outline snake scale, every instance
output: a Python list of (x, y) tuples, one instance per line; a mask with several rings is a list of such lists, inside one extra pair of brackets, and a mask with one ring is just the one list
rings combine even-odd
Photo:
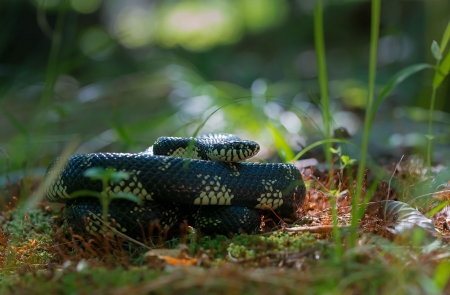
[[(105, 194), (132, 193), (144, 201), (140, 204), (128, 200), (116, 199), (110, 203), (108, 211), (109, 220), (115, 225), (116, 229), (132, 237), (150, 236), (155, 228), (161, 231), (172, 228), (183, 218), (187, 219), (189, 224), (208, 234), (223, 234), (243, 232), (252, 233), (258, 230), (260, 223), (260, 209), (272, 210), (282, 217), (292, 216), (305, 199), (305, 188), (301, 175), (296, 167), (290, 164), (270, 163), (237, 162), (251, 157), (259, 151), (259, 145), (252, 141), (242, 140), (235, 135), (225, 134), (210, 134), (192, 138), (160, 137), (152, 147), (141, 153), (106, 153), (76, 154), (65, 159), (57, 158), (49, 165), (46, 176), (52, 181), (47, 191), (47, 201), (66, 203), (63, 216), (66, 223), (76, 231), (98, 232), (102, 233), (102, 226), (98, 217), (102, 215), (102, 208), (98, 199), (89, 197), (72, 197), (73, 193), (82, 190), (101, 192)], [(117, 183), (111, 181), (105, 189), (100, 180), (94, 180), (84, 175), (85, 171), (93, 167), (112, 168), (117, 171), (127, 172), (128, 176)], [(61, 171), (55, 171), (59, 161), (64, 161)]]

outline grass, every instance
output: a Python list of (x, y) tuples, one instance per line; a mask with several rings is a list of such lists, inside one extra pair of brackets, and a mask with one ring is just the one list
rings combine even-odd
[(450, 38), (450, 22), (449, 22), (444, 32), (441, 42), (440, 47), (435, 40), (430, 47), (433, 55), (436, 59), (435, 73), (434, 77), (431, 97), (429, 111), (428, 133), (426, 136), (428, 140), (427, 153), (427, 165), (429, 173), (431, 172), (431, 165), (432, 143), (434, 137), (432, 133), (432, 127), (434, 110), (435, 106), (436, 96), (436, 92), (443, 80), (448, 74), (450, 67), (450, 53), (448, 53), (441, 66), (441, 61), (446, 48), (448, 42)]
[(365, 113), (366, 113), (364, 124), (364, 128), (359, 161), (358, 164), (358, 171), (356, 181), (356, 190), (354, 198), (352, 200), (352, 231), (350, 234), (349, 247), (353, 249), (356, 245), (356, 239), (357, 233), (356, 229), (358, 225), (358, 217), (361, 216), (359, 209), (360, 210), (364, 211), (365, 204), (360, 208), (360, 203), (362, 192), (364, 178), (364, 174), (366, 167), (366, 160), (369, 142), (369, 138), (371, 125), (370, 118), (372, 113), (374, 112), (373, 107), (375, 87), (376, 69), (377, 56), (379, 32), (380, 20), (380, 12), (381, 0), (372, 0), (371, 19), (371, 35), (370, 42), (369, 75), (369, 87), (368, 91), (369, 95), (367, 102)]
[[(352, 141), (331, 138), (332, 123), (325, 54), (324, 11), (323, 1), (315, 1), (314, 34), (317, 55), (318, 75), (324, 131), (324, 138), (304, 148), (295, 156), (279, 124), (269, 120), (262, 128), (252, 117), (266, 117), (261, 106), (242, 107), (254, 98), (247, 90), (234, 86), (233, 90), (216, 92), (226, 107), (214, 106), (190, 121), (173, 130), (185, 129), (196, 135), (217, 114), (228, 115), (233, 112), (234, 116), (228, 121), (245, 126), (254, 133), (271, 131), (282, 159), (295, 161), (317, 146), (323, 145), (328, 170), (320, 172), (310, 168), (303, 171), (307, 189), (307, 200), (298, 220), (290, 220), (288, 229), (283, 229), (275, 219), (264, 219), (264, 232), (255, 236), (238, 235), (234, 237), (202, 237), (193, 231), (172, 240), (159, 237), (144, 247), (124, 237), (94, 235), (88, 237), (62, 232), (59, 207), (52, 207), (41, 201), (45, 185), (38, 188), (32, 184), (41, 180), (32, 176), (18, 184), (9, 182), (7, 191), (1, 192), (2, 200), (16, 200), (3, 206), (0, 218), (0, 294), (27, 294), (31, 293), (54, 294), (174, 294), (226, 294), (230, 293), (251, 294), (382, 294), (438, 294), (450, 292), (450, 251), (448, 244), (450, 233), (444, 212), (437, 213), (433, 220), (438, 231), (437, 238), (411, 232), (393, 234), (392, 229), (397, 223), (397, 214), (391, 221), (381, 217), (378, 212), (365, 211), (367, 203), (390, 199), (413, 203), (410, 195), (423, 201), (415, 212), (417, 217), (444, 207), (449, 198), (447, 187), (448, 174), (441, 178), (434, 174), (424, 175), (423, 170), (431, 172), (434, 109), (437, 90), (448, 73), (450, 66), (450, 53), (444, 54), (450, 35), (450, 22), (445, 30), (440, 45), (433, 45), (432, 50), (436, 58), (435, 74), (429, 111), (426, 164), (414, 162), (411, 157), (391, 167), (380, 167), (367, 157), (372, 122), (380, 105), (400, 82), (418, 72), (433, 67), (428, 64), (412, 65), (399, 72), (376, 94), (376, 69), (381, 9), (379, 0), (372, 0), (368, 94), (363, 133), (357, 170), (351, 164), (350, 158), (339, 150), (332, 149), (333, 144), (356, 144)], [(38, 140), (44, 141), (48, 126), (43, 119), (52, 103), (62, 55), (61, 37), (65, 28), (66, 13), (65, 2), (61, 1), (52, 42), (43, 91), (37, 113), (38, 126), (26, 126), (2, 105), (2, 111), (30, 146), (22, 150), (34, 158), (27, 163), (28, 167), (38, 161), (37, 151), (45, 150)], [(150, 119), (148, 124), (123, 126), (117, 107), (113, 118), (121, 124), (112, 123), (124, 147), (137, 146), (133, 140), (132, 129), (161, 128), (168, 116), (167, 111)], [(249, 97), (230, 103), (229, 97)], [(10, 164), (8, 153), (4, 152), (6, 167)], [(188, 78), (202, 82), (200, 77), (193, 74)], [(385, 181), (392, 175), (393, 183)], [(110, 178), (101, 178), (104, 183)]]
[[(314, 16), (315, 40), (315, 45), (317, 54), (318, 74), (320, 88), (323, 120), (326, 141), (324, 147), (324, 151), (328, 167), (330, 174), (333, 169), (332, 164), (331, 142), (329, 141), (331, 138), (331, 128), (332, 126), (329, 103), (328, 86), (328, 82), (326, 66), (324, 34), (323, 25), (323, 2), (319, 0), (315, 4)], [(336, 204), (334, 196), (331, 196), (331, 207), (333, 218), (334, 231), (333, 232), (336, 243), (336, 255), (338, 259), (342, 259), (343, 252), (341, 236), (337, 226), (338, 224), (337, 217)]]

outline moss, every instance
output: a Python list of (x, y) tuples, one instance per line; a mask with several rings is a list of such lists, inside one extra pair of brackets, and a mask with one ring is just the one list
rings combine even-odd
[(51, 215), (47, 212), (37, 209), (24, 210), (17, 208), (9, 212), (8, 220), (3, 225), (3, 232), (7, 238), (5, 244), (2, 246), (5, 254), (2, 263), (2, 267), (0, 273), (5, 274), (14, 273), (21, 268), (25, 267), (29, 269), (43, 268), (48, 262), (54, 258), (52, 254), (48, 251), (52, 244), (52, 229), (50, 224), (51, 220)]
[(24, 239), (28, 239), (35, 238), (37, 234), (47, 236), (51, 236), (53, 232), (51, 226), (51, 214), (39, 209), (32, 209), (26, 210), (18, 208), (12, 211), (9, 221), (6, 222), (3, 227), (4, 232), (9, 234), (12, 240), (17, 240), (17, 238)]
[(303, 233), (291, 234), (279, 232), (276, 232), (269, 236), (254, 236), (240, 235), (235, 237), (229, 245), (227, 249), (231, 256), (237, 259), (249, 259), (254, 258), (258, 255), (264, 255), (269, 252), (274, 253), (285, 251), (302, 251), (314, 246), (318, 243), (310, 233)]
[(198, 242), (191, 242), (189, 245), (191, 255), (195, 255), (199, 251), (206, 251), (210, 257), (217, 258), (222, 258), (226, 255), (226, 251), (230, 241), (226, 236), (218, 235), (214, 237), (206, 236), (200, 238)]

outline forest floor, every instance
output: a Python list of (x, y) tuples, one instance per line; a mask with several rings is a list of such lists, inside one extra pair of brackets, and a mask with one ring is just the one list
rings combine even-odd
[[(306, 204), (298, 210), (298, 220), (280, 220), (268, 213), (261, 225), (261, 233), (256, 235), (217, 236), (213, 237), (203, 236), (191, 228), (186, 228), (179, 237), (161, 237), (142, 243), (120, 235), (93, 235), (87, 237), (72, 233), (64, 233), (61, 229), (61, 208), (42, 201), (33, 208), (28, 208), (20, 201), (39, 187), (40, 179), (29, 179), (8, 185), (1, 199), (5, 200), (0, 215), (0, 294), (242, 294), (438, 294), (450, 292), (450, 248), (448, 244), (450, 233), (446, 207), (449, 196), (446, 184), (450, 178), (445, 169), (429, 176), (425, 175), (423, 163), (414, 159), (384, 168), (392, 177), (374, 184), (374, 176), (367, 172), (364, 192), (371, 195), (369, 206), (359, 223), (357, 247), (349, 249), (348, 242), (351, 220), (351, 201), (354, 188), (353, 173), (337, 167), (331, 174), (310, 168), (302, 171), (307, 189)], [(337, 225), (333, 228), (333, 217), (330, 200), (336, 201)], [(336, 232), (341, 240), (336, 242)]]

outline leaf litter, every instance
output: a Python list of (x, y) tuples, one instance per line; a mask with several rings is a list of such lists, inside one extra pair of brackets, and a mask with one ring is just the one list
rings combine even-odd
[[(415, 159), (406, 162), (386, 167), (387, 175), (393, 172), (393, 182), (380, 181), (372, 194), (368, 208), (360, 222), (359, 229), (360, 234), (359, 247), (346, 251), (345, 256), (352, 257), (356, 254), (356, 261), (330, 266), (333, 256), (332, 216), (330, 208), (331, 198), (335, 198), (339, 228), (344, 235), (344, 244), (351, 220), (351, 200), (354, 190), (355, 168), (335, 169), (332, 174), (312, 166), (302, 170), (307, 189), (306, 201), (298, 211), (298, 220), (282, 220), (269, 212), (264, 217), (259, 235), (239, 235), (232, 237), (205, 237), (185, 225), (180, 225), (180, 236), (176, 238), (158, 237), (142, 246), (125, 237), (112, 234), (104, 235), (97, 234), (86, 236), (61, 230), (60, 210), (42, 202), (36, 210), (41, 214), (26, 212), (21, 208), (18, 200), (20, 185), (10, 185), (9, 194), (0, 196), (4, 200), (10, 200), (1, 211), (0, 254), (0, 270), (3, 275), (36, 276), (43, 282), (50, 282), (77, 273), (90, 272), (93, 278), (99, 269), (120, 270), (124, 272), (147, 270), (155, 271), (156, 275), (149, 280), (129, 285), (113, 284), (109, 286), (112, 294), (124, 294), (128, 292), (146, 293), (155, 290), (189, 290), (200, 286), (204, 290), (228, 290), (232, 287), (220, 287), (224, 278), (234, 281), (237, 289), (245, 290), (242, 284), (245, 279), (251, 282), (250, 289), (264, 292), (263, 283), (270, 285), (270, 289), (276, 287), (289, 293), (295, 290), (294, 286), (299, 283), (309, 284), (313, 287), (325, 279), (317, 270), (329, 272), (338, 288), (345, 278), (339, 267), (355, 267), (366, 272), (368, 278), (377, 276), (366, 268), (373, 263), (385, 273), (408, 266), (414, 275), (433, 275), (433, 270), (440, 262), (449, 260), (450, 214), (448, 181), (450, 177), (444, 168), (427, 177), (424, 172), (424, 165)], [(350, 290), (350, 295), (363, 288), (359, 283), (349, 282), (343, 290)], [(28, 288), (29, 282), (16, 281), (11, 277), (10, 282), (20, 290)], [(375, 178), (370, 171), (366, 171), (364, 193)], [(93, 282), (86, 290), (101, 292), (103, 286)], [(386, 280), (377, 289), (385, 290)], [(433, 210), (437, 211), (430, 217), (426, 215)], [(303, 276), (299, 279), (297, 271), (302, 271)]]

